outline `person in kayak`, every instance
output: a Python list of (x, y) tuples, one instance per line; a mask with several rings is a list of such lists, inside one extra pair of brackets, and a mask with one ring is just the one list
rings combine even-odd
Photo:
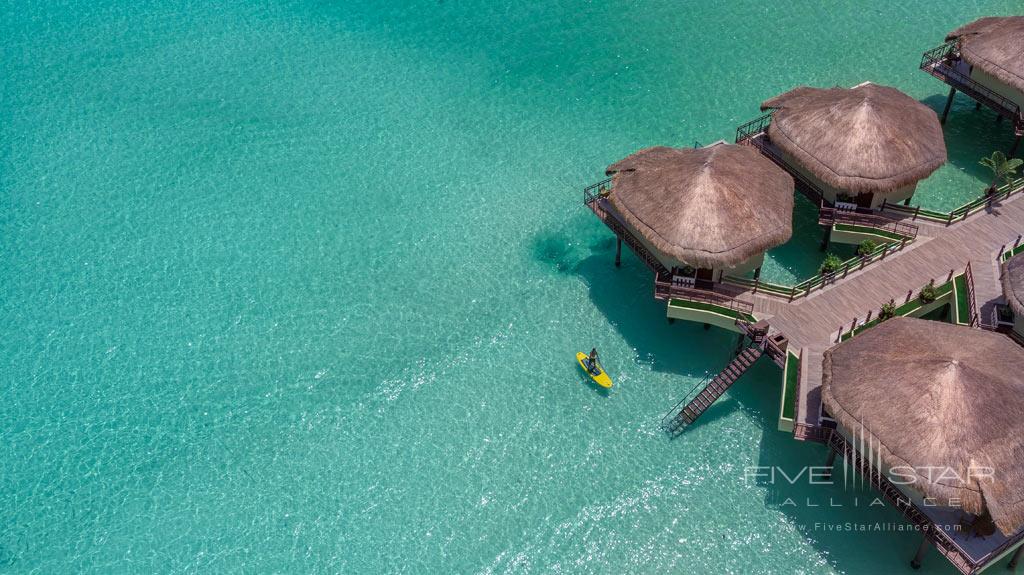
[(600, 370), (598, 362), (598, 354), (596, 348), (592, 348), (588, 359), (589, 371), (594, 375), (600, 375)]

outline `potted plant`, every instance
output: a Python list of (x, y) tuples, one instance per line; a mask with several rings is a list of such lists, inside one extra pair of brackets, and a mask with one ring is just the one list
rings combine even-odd
[(875, 241), (868, 239), (861, 242), (857, 249), (857, 255), (864, 257), (870, 256), (873, 252), (877, 249), (878, 245)]
[(992, 183), (986, 191), (986, 195), (990, 195), (995, 192), (997, 185), (1000, 180), (1007, 184), (1012, 182), (1019, 167), (1024, 164), (1024, 160), (1016, 158), (1007, 158), (1001, 151), (994, 151), (990, 157), (982, 158), (979, 163), (992, 171), (993, 175)]
[(824, 275), (835, 273), (842, 265), (842, 260), (835, 253), (828, 253), (822, 263), (820, 269), (820, 273)]
[(934, 285), (934, 279), (929, 284), (923, 287), (919, 295), (920, 300), (925, 304), (931, 303), (937, 299), (937, 291)]

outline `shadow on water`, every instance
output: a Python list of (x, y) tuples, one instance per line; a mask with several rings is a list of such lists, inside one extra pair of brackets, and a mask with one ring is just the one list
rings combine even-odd
[[(979, 185), (983, 188), (991, 178), (991, 172), (979, 164), (979, 160), (997, 151), (1008, 153), (1013, 144), (1015, 137), (1011, 124), (1005, 120), (997, 121), (998, 116), (986, 107), (976, 109), (975, 102), (966, 96), (958, 93), (943, 128), (947, 148), (948, 162), (968, 176), (979, 180)], [(946, 94), (935, 94), (921, 101), (941, 115), (947, 99)]]
[[(850, 481), (844, 483), (841, 463), (836, 463), (836, 480), (830, 485), (811, 484), (804, 468), (824, 465), (828, 451), (824, 445), (794, 441), (792, 433), (777, 431), (781, 370), (766, 357), (761, 357), (699, 420), (674, 439), (697, 442), (715, 440), (713, 424), (720, 419), (740, 412), (762, 429), (754, 476), (741, 479), (765, 489), (765, 506), (783, 513), (834, 570), (858, 572), (913, 573), (908, 562), (920, 542), (919, 534), (909, 529), (899, 512), (877, 503), (878, 492)], [(737, 335), (718, 328), (704, 330), (702, 326), (679, 321), (668, 325), (663, 302), (652, 299), (651, 274), (628, 250), (624, 250), (621, 269), (614, 266), (614, 242), (601, 239), (578, 247), (581, 255), (589, 248), (589, 253), (569, 268), (586, 282), (591, 301), (641, 357), (647, 357), (658, 371), (701, 377), (705, 369), (718, 371), (731, 359)], [(931, 549), (924, 559), (928, 573), (956, 573), (948, 562)], [(551, 248), (538, 251), (539, 259), (561, 266), (570, 265), (571, 252)], [(580, 371), (580, 380), (600, 393), (608, 393)], [(547, 246), (553, 238), (542, 236), (536, 245)], [(899, 538), (900, 544), (892, 545), (892, 538)]]
[[(722, 329), (705, 330), (701, 325), (679, 321), (670, 324), (666, 317), (666, 302), (653, 299), (653, 278), (651, 272), (638, 261), (627, 248), (623, 250), (622, 265), (619, 269), (614, 266), (614, 241), (608, 250), (601, 245), (591, 246), (595, 253), (582, 259), (573, 270), (588, 285), (588, 295), (591, 301), (643, 360), (649, 361), (656, 371), (692, 376), (703, 376), (705, 370), (716, 370), (724, 366), (735, 346), (737, 335)], [(711, 363), (694, 363), (693, 358), (707, 358)]]

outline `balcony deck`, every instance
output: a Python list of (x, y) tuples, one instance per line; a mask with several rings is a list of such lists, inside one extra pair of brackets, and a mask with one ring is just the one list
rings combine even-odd
[[(1010, 120), (1018, 137), (1024, 135), (1024, 115), (1019, 105), (1008, 98), (977, 82), (970, 77), (970, 66), (961, 59), (957, 42), (951, 42), (927, 51), (922, 55), (920, 69), (945, 83), (954, 89), (963, 93), (979, 103), (989, 108), (999, 115)], [(944, 121), (949, 109), (949, 102), (942, 116)]]

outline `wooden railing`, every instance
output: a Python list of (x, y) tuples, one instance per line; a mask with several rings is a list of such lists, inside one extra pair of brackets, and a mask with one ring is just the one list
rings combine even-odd
[(944, 556), (963, 574), (972, 574), (980, 564), (968, 556), (952, 539), (941, 526), (935, 524), (911, 499), (900, 490), (868, 460), (864, 459), (854, 446), (839, 432), (832, 432), (828, 440), (829, 447), (852, 465), (874, 488), (880, 492), (888, 503), (902, 513), (936, 548)]
[(970, 327), (978, 327), (980, 323), (980, 317), (977, 306), (974, 287), (973, 276), (970, 263), (969, 261), (964, 272), (968, 298), (969, 314), (969, 323)]
[(737, 126), (735, 143), (741, 144), (761, 134), (766, 133), (767, 129), (771, 122), (774, 111), (765, 114), (755, 119), (745, 123), (738, 127)]
[(824, 199), (824, 193), (818, 186), (785, 160), (771, 144), (767, 133), (767, 129), (771, 122), (772, 112), (737, 127), (736, 143), (755, 147), (760, 153), (775, 163), (793, 177), (796, 190), (803, 194), (815, 204), (831, 206), (831, 203)]
[(919, 219), (950, 225), (965, 219), (970, 215), (991, 207), (994, 203), (1010, 197), (1024, 191), (1024, 178), (1020, 178), (996, 188), (995, 192), (990, 194), (987, 191), (977, 198), (949, 212), (944, 212), (921, 208), (920, 206), (912, 207), (883, 202), (882, 211), (890, 211), (910, 215), (912, 221)]
[(753, 303), (735, 299), (730, 296), (710, 290), (683, 287), (672, 283), (670, 273), (665, 273), (656, 278), (655, 285), (655, 299), (678, 299), (708, 304), (726, 308), (744, 314), (749, 315), (753, 313), (754, 309)]
[(920, 65), (920, 69), (939, 79), (967, 95), (976, 101), (987, 106), (997, 113), (1013, 121), (1015, 130), (1019, 136), (1024, 130), (1024, 114), (1017, 103), (972, 79), (969, 75), (957, 70), (957, 65), (961, 60), (960, 48), (957, 41), (952, 41), (929, 50), (923, 53)]
[(912, 238), (906, 236), (900, 241), (889, 241), (877, 247), (871, 252), (862, 256), (856, 256), (842, 263), (835, 271), (819, 273), (795, 285), (787, 285), (764, 282), (759, 279), (751, 279), (725, 275), (722, 282), (751, 290), (755, 293), (777, 297), (791, 301), (807, 296), (814, 291), (821, 289), (847, 277), (850, 272), (859, 270), (874, 262), (881, 261), (890, 255), (905, 248)]
[(819, 443), (827, 443), (830, 436), (834, 432), (831, 428), (819, 426), (815, 426), (801, 422), (796, 422), (793, 429), (794, 439), (801, 441), (807, 441)]
[(605, 192), (609, 191), (613, 179), (609, 178), (586, 187), (584, 191), (584, 204), (593, 211), (605, 225), (615, 233), (618, 238), (629, 246), (641, 261), (645, 263), (657, 276), (667, 274), (668, 270), (648, 249), (644, 244), (640, 241), (613, 215), (604, 208)]
[(872, 228), (901, 236), (910, 240), (916, 239), (919, 231), (919, 226), (898, 221), (879, 215), (862, 213), (822, 206), (819, 211), (819, 225), (833, 226), (837, 224), (846, 224)]

